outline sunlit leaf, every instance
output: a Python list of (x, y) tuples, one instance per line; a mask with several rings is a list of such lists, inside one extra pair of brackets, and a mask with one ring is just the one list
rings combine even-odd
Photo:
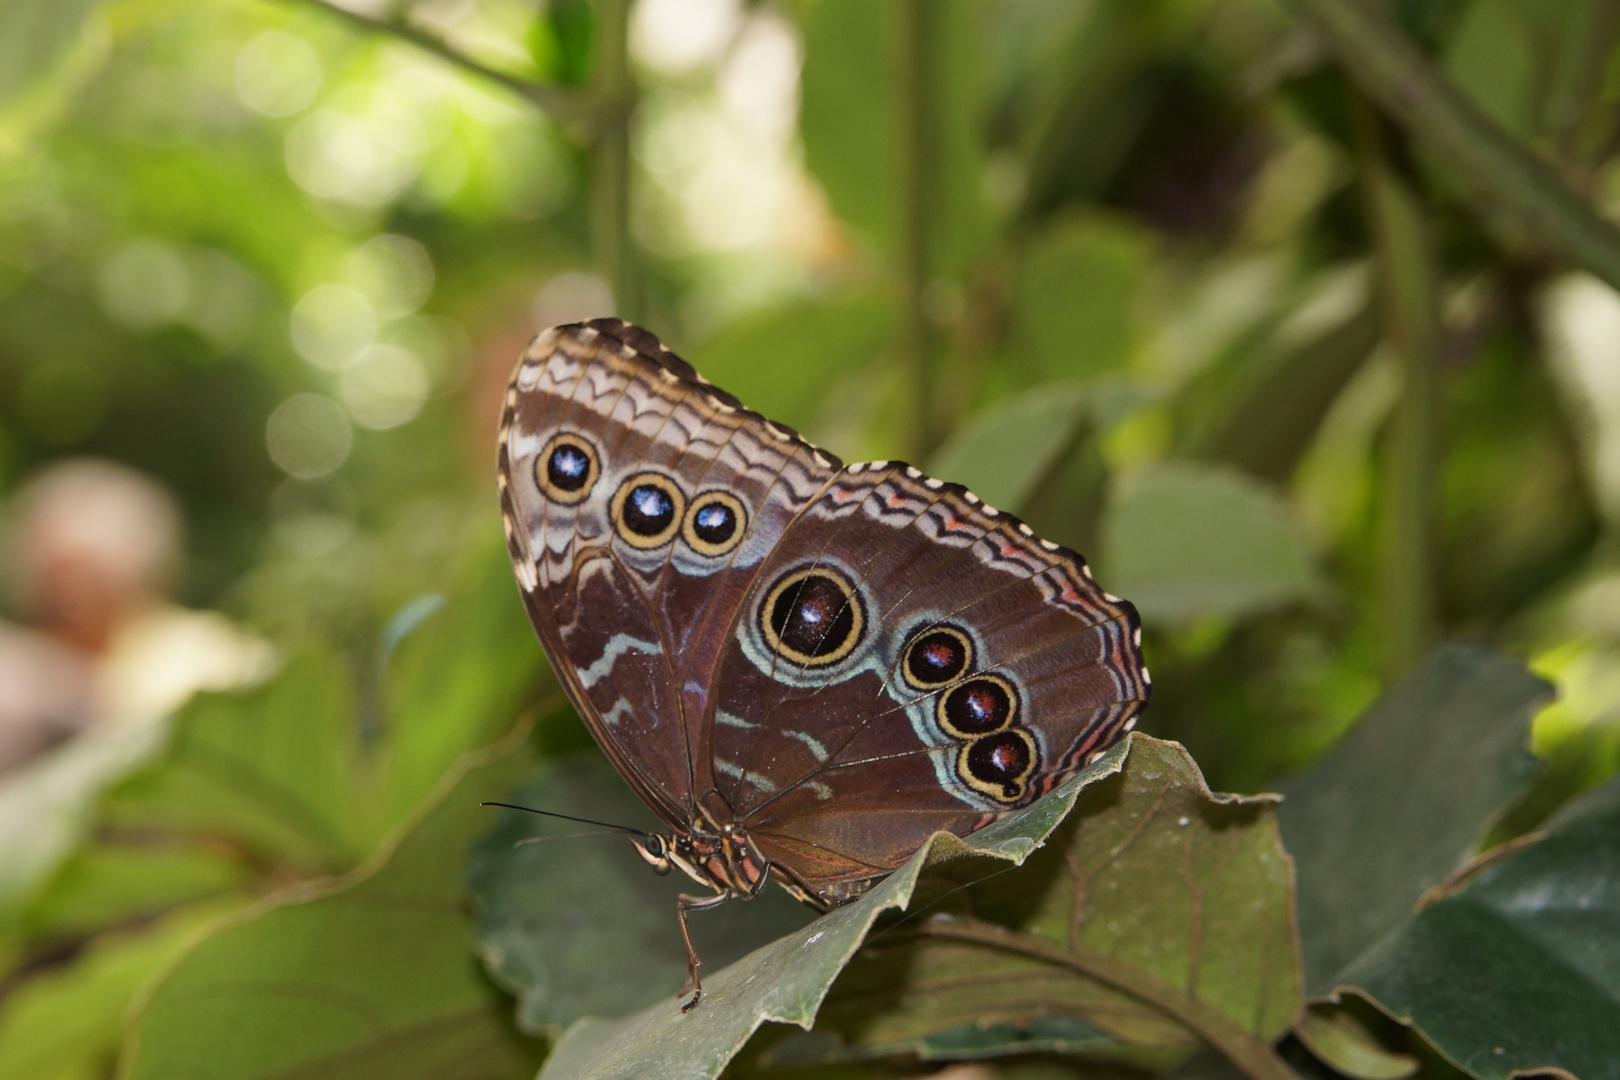
[(1204, 615), (1238, 617), (1319, 598), (1323, 587), (1314, 559), (1287, 505), (1272, 490), (1230, 469), (1176, 462), (1153, 468), (1127, 482), (1110, 503), (1104, 521), (1102, 558), (1110, 588), (1131, 599), (1146, 619), (1182, 622)]
[(1465, 886), (1422, 908), (1407, 924), (1372, 948), (1340, 975), (1335, 984), (1363, 993), (1392, 1015), (1412, 1023), (1450, 1059), (1471, 1076), (1497, 1080), (1555, 1067), (1586, 1080), (1620, 1078), (1620, 781), (1612, 780), (1567, 807), (1548, 824), (1546, 838), (1487, 864)]
[(1355, 1080), (1402, 1080), (1418, 1071), (1419, 1061), (1411, 1055), (1390, 1050), (1380, 1044), (1371, 1032), (1346, 1007), (1319, 1003), (1311, 1005), (1302, 1012), (1294, 1027), (1294, 1032), (1314, 1056), (1330, 1065), (1337, 1072)]
[(468, 755), (441, 783), (425, 816), (362, 869), (331, 886), (309, 887), (260, 905), (217, 931), (188, 952), (152, 990), (140, 1007), (125, 1073), (130, 1080), (202, 1074), (225, 1080), (278, 1076), (373, 1076), (505, 1080), (522, 1073), (535, 1050), (513, 1034), (503, 1020), (504, 1005), (477, 970), (463, 904), (463, 882), (456, 868), (489, 814), (478, 801), (501, 796), (534, 762), (520, 731), (489, 751)]
[(1533, 776), (1533, 764), (1526, 750), (1529, 718), (1550, 688), (1515, 661), (1478, 646), (1450, 645), (1431, 653), (1403, 682), (1369, 711), (1328, 759), (1282, 786), (1286, 797), (1278, 817), (1299, 871), (1299, 916), (1310, 988), (1325, 991), (1338, 971), (1406, 919), (1423, 891), (1439, 883), (1464, 860), (1492, 815), (1511, 800)]

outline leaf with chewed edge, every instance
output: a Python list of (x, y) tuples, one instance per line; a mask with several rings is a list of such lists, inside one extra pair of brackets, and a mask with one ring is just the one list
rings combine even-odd
[[(1290, 910), (1291, 878), (1269, 817), (1275, 797), (1212, 796), (1182, 747), (1134, 734), (1049, 797), (964, 839), (942, 834), (860, 900), (764, 947), (706, 981), (704, 1002), (686, 1015), (668, 1001), (621, 1020), (584, 1019), (567, 1030), (541, 1075), (543, 1080), (651, 1076), (700, 1080), (715, 1077), (766, 1019), (810, 1028), (834, 979), (849, 965), (881, 911), (908, 908), (921, 879), (934, 884), (936, 864), (972, 854), (1022, 865), (1043, 845), (1039, 862), (1075, 873), (1076, 856), (1087, 862), (1096, 921), (1079, 942), (1046, 935), (1051, 921), (1070, 926), (1075, 889), (1053, 899), (1063, 913), (1040, 901), (1013, 930), (975, 917), (931, 920), (911, 933), (930, 949), (970, 953), (977, 967), (1011, 972), (1012, 986), (1036, 968), (1033, 997), (1065, 979), (1087, 983), (1083, 997), (1103, 1008), (1090, 1013), (1053, 1005), (1076, 1023), (1043, 1023), (986, 990), (976, 999), (981, 1030), (970, 1032), (937, 1010), (926, 975), (914, 987), (907, 965), (888, 965), (887, 974), (905, 983), (899, 996), (867, 1000), (853, 1012), (842, 1007), (808, 1038), (864, 1056), (909, 1050), (939, 1057), (981, 1057), (1022, 1051), (1134, 1042), (1158, 1064), (1169, 1064), (1204, 1036), (1228, 1053), (1263, 1060), (1252, 1075), (1286, 1075), (1266, 1043), (1286, 1026), (1298, 1005), (1300, 976)], [(994, 920), (1020, 906), (1017, 896), (1052, 882), (1032, 864), (975, 892), (972, 911)], [(1155, 905), (1130, 885), (1167, 884), (1189, 871), (1197, 877), (1191, 922), (1182, 896)], [(783, 1043), (772, 1048), (771, 1061), (816, 1059)], [(969, 863), (956, 862), (944, 884), (979, 877)], [(1175, 923), (1179, 933), (1140, 934), (1161, 916)], [(851, 1017), (866, 1027), (848, 1042)], [(867, 981), (869, 964), (861, 967), (855, 982)]]
[(1060, 788), (1023, 811), (1007, 816), (965, 839), (938, 832), (908, 862), (859, 899), (766, 946), (705, 979), (703, 1003), (686, 1014), (672, 1001), (664, 1001), (629, 1017), (613, 1020), (586, 1018), (568, 1027), (541, 1073), (542, 1080), (649, 1077), (661, 1080), (712, 1080), (766, 1020), (809, 1028), (832, 982), (855, 953), (882, 911), (906, 908), (922, 870), (938, 862), (973, 853), (1021, 864), (1065, 818), (1083, 788), (1121, 770), (1129, 743), (1121, 743)]

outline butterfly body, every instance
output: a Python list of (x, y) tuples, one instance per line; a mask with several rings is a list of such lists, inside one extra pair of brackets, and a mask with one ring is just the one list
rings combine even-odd
[(529, 616), (569, 696), (615, 767), (670, 830), (637, 846), (660, 872), (677, 866), (716, 895), (683, 899), (684, 910), (757, 893), (770, 879), (823, 910), (852, 900), (908, 858), (936, 830), (966, 835), (1051, 789), (1128, 731), (1150, 693), (1134, 608), (1096, 587), (1082, 560), (960, 488), (893, 461), (849, 465), (745, 408), (636, 326), (606, 318), (547, 330), (523, 354), (508, 389), (499, 438), (499, 486), (509, 550)]

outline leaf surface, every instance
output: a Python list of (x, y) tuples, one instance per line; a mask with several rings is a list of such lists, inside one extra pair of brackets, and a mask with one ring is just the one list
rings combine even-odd
[(125, 1067), (127, 1080), (195, 1075), (231, 1080), (265, 1077), (407, 1077), (503, 1080), (521, 1072), (534, 1051), (515, 1036), (501, 1017), (502, 1004), (476, 968), (457, 866), (488, 814), (478, 801), (499, 796), (533, 763), (526, 745), (511, 737), (499, 747), (468, 756), (444, 779), (430, 812), (369, 864), (332, 886), (306, 887), (258, 906), (201, 942), (178, 961), (141, 1004)]
[(1585, 1080), (1620, 1079), (1620, 780), (1612, 780), (1567, 807), (1549, 823), (1546, 838), (1488, 863), (1462, 888), (1428, 905), (1344, 971), (1337, 984), (1367, 996), (1392, 1016), (1412, 1023), (1455, 1064), (1483, 1080), (1504, 1080), (1520, 1072), (1560, 1068)]
[(1108, 507), (1103, 526), (1103, 562), (1110, 587), (1131, 598), (1146, 619), (1182, 622), (1209, 615), (1234, 618), (1314, 599), (1322, 593), (1321, 579), (1303, 534), (1283, 500), (1265, 486), (1229, 468), (1175, 462), (1153, 468), (1125, 485)]
[(1529, 718), (1551, 689), (1519, 663), (1482, 647), (1447, 645), (1430, 654), (1398, 687), (1376, 704), (1324, 761), (1284, 785), (1285, 800), (1278, 814), (1284, 838), (1295, 857), (1299, 876), (1299, 910), (1308, 985), (1314, 993), (1328, 989), (1336, 973), (1405, 920), (1424, 891), (1438, 884), (1464, 860), (1493, 813), (1506, 804), (1532, 777), (1534, 765), (1526, 750)]
[[(961, 839), (942, 834), (860, 900), (758, 950), (707, 979), (702, 1005), (684, 1015), (671, 999), (622, 1020), (582, 1019), (566, 1031), (542, 1074), (543, 1080), (601, 1077), (714, 1078), (765, 1020), (816, 1028), (809, 1037), (783, 1039), (769, 1049), (768, 1059), (779, 1063), (909, 1052), (941, 1057), (982, 1057), (1033, 1049), (1124, 1049), (1136, 1063), (1170, 1065), (1198, 1040), (1166, 1012), (1190, 1001), (1199, 1018), (1260, 1055), (1297, 1009), (1300, 982), (1289, 909), (1289, 869), (1270, 819), (1272, 798), (1212, 797), (1182, 748), (1136, 734), (1035, 806)], [(978, 881), (951, 917), (907, 923), (858, 950), (881, 912), (939, 896), (969, 881)], [(1016, 871), (984, 875), (994, 860), (1024, 865)], [(840, 987), (820, 1008), (835, 977)]]
[[(816, 1033), (838, 1032), (844, 1056), (869, 1056), (909, 1049), (926, 1056), (954, 1058), (1050, 1047), (1164, 1068), (1198, 1043), (1197, 1026), (1216, 1013), (1223, 1028), (1265, 1045), (1287, 1028), (1299, 1005), (1301, 980), (1293, 921), (1291, 871), (1273, 820), (1274, 797), (1212, 796), (1183, 747), (1135, 735), (1123, 768), (1080, 791), (1072, 814), (1020, 870), (983, 878), (972, 890), (946, 895), (961, 902), (954, 912), (875, 941), (859, 954), (821, 1014)], [(967, 880), (951, 865), (934, 872), (936, 888)]]

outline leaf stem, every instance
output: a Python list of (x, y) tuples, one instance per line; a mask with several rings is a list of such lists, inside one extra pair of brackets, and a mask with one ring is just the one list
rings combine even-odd
[(1487, 115), (1431, 64), (1380, 5), (1363, 0), (1288, 0), (1317, 25), (1354, 81), (1384, 111), (1464, 181), (1481, 207), (1506, 215), (1538, 243), (1620, 289), (1620, 231), (1573, 193), (1558, 172)]
[(590, 165), (590, 212), (592, 256), (598, 275), (610, 286), (615, 303), (615, 314), (632, 322), (642, 317), (640, 281), (628, 223), (631, 179), (630, 118), (635, 105), (636, 93), (628, 62), (628, 0), (597, 0), (593, 93), (599, 106), (598, 125), (592, 138)]
[(351, 10), (329, 0), (290, 0), (320, 9), (366, 31), (384, 34), (407, 42), (462, 69), (507, 88), (559, 121), (591, 121), (594, 111), (591, 102), (582, 95), (550, 86), (490, 67), (461, 52), (440, 37), (411, 24), (402, 17), (381, 18)]
[(1373, 243), (1384, 339), (1400, 360), (1404, 378), (1384, 445), (1384, 480), (1378, 512), (1377, 588), (1383, 675), (1390, 683), (1402, 676), (1434, 641), (1437, 623), (1433, 587), (1435, 563), (1435, 508), (1437, 504), (1440, 412), (1439, 364), (1442, 340), (1438, 298), (1438, 270), (1421, 196), (1391, 159), (1383, 119), (1357, 94), (1351, 95), (1366, 224)]
[(929, 88), (933, 50), (932, 31), (937, 16), (928, 0), (900, 0), (900, 54), (897, 58), (902, 128), (901, 165), (901, 268), (904, 302), (900, 348), (913, 380), (916, 407), (910, 454), (915, 461), (925, 461), (941, 441), (934, 362), (936, 342), (928, 307), (931, 260), (929, 227), (934, 208), (931, 204), (931, 180), (936, 170)]
[(1153, 974), (1101, 951), (1078, 944), (1060, 945), (1042, 938), (971, 919), (933, 920), (918, 928), (918, 934), (973, 943), (1020, 954), (1069, 969), (1139, 998), (1203, 1039), (1252, 1080), (1299, 1080), (1266, 1042), (1243, 1029), (1218, 1009), (1157, 978)]

